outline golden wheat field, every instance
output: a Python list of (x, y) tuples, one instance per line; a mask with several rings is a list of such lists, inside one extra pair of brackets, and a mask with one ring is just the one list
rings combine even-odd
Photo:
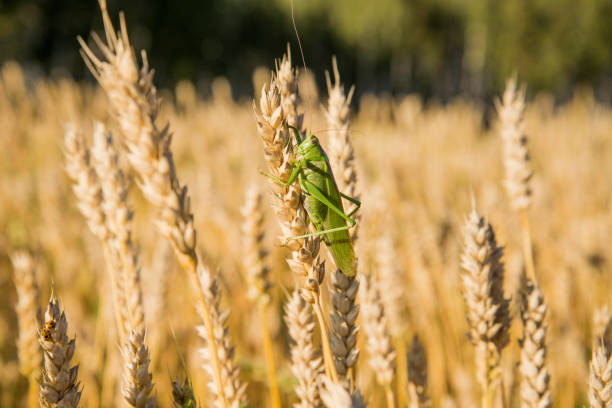
[[(80, 48), (98, 83), (34, 79), (13, 62), (0, 69), (0, 328), (0, 407), (341, 407), (612, 407), (611, 315), (607, 307), (611, 291), (612, 199), (612, 108), (597, 103), (588, 89), (576, 90), (573, 99), (559, 106), (547, 94), (532, 95), (512, 78), (492, 110), (460, 98), (442, 105), (411, 95), (393, 97), (364, 94), (357, 102), (330, 59), (330, 78), (317, 78), (297, 66), (288, 53), (253, 73), (254, 97), (235, 101), (228, 80), (216, 78), (211, 98), (200, 98), (191, 82), (181, 82), (173, 89), (158, 89), (145, 55), (131, 48), (126, 25), (115, 26), (105, 17), (106, 32), (81, 40)], [(355, 276), (337, 269), (332, 234), (288, 239), (322, 229), (313, 222), (314, 191), (300, 181), (285, 187), (259, 174), (261, 169), (286, 182), (296, 167), (304, 179), (310, 177), (290, 127), (317, 135), (328, 157), (339, 190), (362, 202), (346, 240), (353, 242)], [(330, 228), (332, 207), (318, 205), (326, 228)], [(345, 215), (354, 205), (343, 199)], [(333, 201), (333, 187), (322, 193)]]

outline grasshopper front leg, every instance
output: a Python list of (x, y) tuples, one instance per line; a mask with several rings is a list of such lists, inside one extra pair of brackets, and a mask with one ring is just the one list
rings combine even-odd
[(282, 181), (282, 180), (275, 176), (269, 173), (267, 173), (260, 169), (259, 172), (263, 175), (273, 180), (279, 184), (286, 186), (288, 186), (292, 184), (295, 180), (302, 169), (301, 164), (300, 166), (299, 164), (294, 167), (290, 176), (290, 177), (287, 182)]

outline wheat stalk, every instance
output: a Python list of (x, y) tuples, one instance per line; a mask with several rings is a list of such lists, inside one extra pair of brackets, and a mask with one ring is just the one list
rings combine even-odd
[(44, 317), (45, 323), (39, 334), (39, 341), (43, 350), (44, 362), (43, 376), (40, 385), (40, 406), (47, 408), (77, 408), (81, 397), (80, 384), (77, 380), (78, 374), (78, 366), (69, 367), (75, 350), (75, 338), (69, 339), (67, 333), (68, 324), (64, 311), (60, 309), (58, 300), (53, 292), (52, 292)]
[(326, 408), (366, 408), (367, 406), (359, 390), (357, 388), (351, 393), (349, 384), (335, 383), (327, 377), (323, 375), (322, 379), (321, 396), (323, 403)]
[(268, 279), (269, 270), (266, 263), (267, 252), (263, 245), (264, 233), (264, 214), (262, 206), (263, 196), (254, 184), (247, 192), (246, 202), (242, 210), (244, 220), (242, 230), (244, 238), (243, 264), (246, 271), (248, 288), (248, 296), (252, 301), (256, 302), (258, 314), (262, 330), (262, 338), (267, 369), (270, 397), (273, 407), (280, 408), (281, 404), (280, 394), (277, 381), (273, 347), (267, 317), (267, 307), (270, 301), (270, 295), (269, 291), (271, 284)]
[(482, 406), (487, 408), (491, 407), (493, 397), (500, 381), (499, 363), (502, 349), (506, 346), (509, 340), (508, 330), (511, 322), (508, 306), (509, 300), (504, 298), (503, 287), (504, 268), (501, 259), (503, 252), (503, 247), (498, 247), (493, 229), (489, 223), (478, 214), (474, 205), (473, 211), (467, 217), (463, 231), (464, 243), (464, 252), (461, 258), (462, 273), (461, 274), (462, 292), (467, 308), (466, 312), (469, 326), (469, 338), (476, 347), (476, 356), (478, 369), (477, 376), (483, 388), (483, 395)]
[(531, 193), (530, 180), (533, 174), (530, 165), (530, 158), (527, 146), (527, 138), (524, 131), (523, 115), (525, 108), (525, 87), (518, 89), (516, 77), (511, 77), (508, 81), (501, 101), (496, 100), (496, 106), (501, 122), (501, 136), (503, 143), (503, 158), (506, 177), (504, 182), (512, 207), (520, 214), (524, 257), (528, 278), (536, 282), (532, 250), (531, 234), (527, 211), (531, 203)]
[(15, 307), (19, 329), (17, 343), (20, 371), (29, 380), (28, 403), (30, 408), (38, 407), (38, 397), (37, 393), (38, 387), (37, 380), (42, 362), (42, 356), (38, 339), (37, 329), (39, 325), (40, 308), (38, 304), (38, 287), (36, 279), (36, 272), (32, 258), (26, 251), (18, 251), (12, 254), (11, 259), (14, 271), (14, 281), (18, 299)]
[[(128, 150), (128, 160), (140, 176), (139, 186), (148, 200), (159, 209), (160, 213), (156, 221), (157, 226), (163, 236), (171, 242), (179, 262), (187, 272), (198, 295), (198, 308), (205, 325), (204, 337), (206, 341), (207, 370), (215, 380), (209, 385), (219, 406), (227, 408), (244, 404), (244, 387), (236, 380), (238, 369), (234, 367), (228, 348), (229, 337), (225, 326), (228, 314), (219, 309), (220, 292), (217, 287), (215, 277), (201, 263), (196, 252), (196, 232), (190, 205), (190, 197), (186, 187), (181, 185), (175, 170), (172, 152), (170, 148), (171, 136), (168, 125), (161, 129), (157, 125), (160, 103), (153, 81), (153, 71), (149, 70), (146, 53), (142, 51), (142, 67), (139, 68), (128, 37), (125, 18), (120, 14), (120, 32), (116, 34), (107, 10), (105, 0), (100, 1), (106, 36), (106, 44), (94, 33), (94, 38), (104, 57), (100, 60), (80, 37), (82, 55), (89, 68), (109, 97), (115, 115), (125, 139)], [(228, 383), (224, 381), (224, 377), (233, 379)]]
[(322, 406), (319, 393), (319, 384), (323, 371), (323, 363), (319, 352), (314, 345), (314, 317), (312, 308), (296, 290), (291, 296), (285, 307), (285, 319), (290, 335), (293, 340), (291, 347), (291, 369), (298, 381), (295, 391), (300, 401), (294, 408), (318, 408)]
[(377, 382), (385, 389), (387, 404), (387, 408), (393, 408), (395, 405), (394, 398), (391, 386), (394, 374), (394, 367), (395, 353), (388, 330), (388, 325), (377, 282), (373, 276), (368, 275), (364, 275), (361, 284), (360, 294), (361, 306), (361, 316), (369, 358), (368, 362), (376, 377)]
[(428, 408), (431, 404), (429, 397), (427, 395), (427, 378), (428, 374), (427, 365), (427, 357), (424, 349), (417, 335), (414, 335), (407, 357), (409, 393), (411, 402), (410, 404), (410, 408)]
[(65, 131), (65, 146), (66, 168), (68, 174), (74, 181), (73, 189), (78, 201), (78, 207), (85, 218), (91, 231), (99, 238), (103, 245), (104, 254), (110, 279), (115, 317), (120, 343), (124, 344), (126, 338), (127, 308), (122, 277), (116, 272), (120, 271), (116, 266), (117, 257), (114, 251), (113, 238), (106, 221), (106, 213), (104, 209), (104, 200), (103, 193), (99, 178), (93, 166), (90, 153), (82, 135), (73, 124), (67, 124)]

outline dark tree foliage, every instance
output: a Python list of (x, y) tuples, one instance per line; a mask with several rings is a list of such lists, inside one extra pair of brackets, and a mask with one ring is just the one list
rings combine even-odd
[[(415, 92), (444, 100), (460, 94), (488, 100), (502, 88), (505, 78), (513, 72), (529, 83), (531, 91), (546, 90), (565, 98), (576, 85), (591, 85), (600, 99), (608, 100), (612, 87), (612, 0), (577, 2), (570, 0), (518, 0), (507, 2), (488, 0), (338, 0), (331, 2), (316, 0), (295, 0), (296, 19), (307, 63), (322, 85), (324, 70), (329, 68), (332, 54), (338, 56), (344, 81), (357, 84), (358, 92), (383, 91), (393, 93)], [(274, 59), (282, 54), (287, 43), (291, 44), (295, 63), (302, 65), (291, 20), (289, 0), (192, 0), (170, 1), (133, 0), (127, 1), (107, 0), (111, 15), (116, 19), (120, 9), (125, 12), (134, 45), (147, 50), (159, 84), (167, 87), (184, 78), (194, 80), (205, 93), (212, 78), (222, 75), (230, 80), (236, 96), (252, 94), (252, 73), (258, 65), (272, 68)], [(32, 74), (71, 75), (78, 79), (90, 78), (78, 53), (76, 35), (89, 39), (91, 29), (101, 32), (100, 14), (96, 0), (1, 0), (0, 5), (0, 61), (17, 60)]]

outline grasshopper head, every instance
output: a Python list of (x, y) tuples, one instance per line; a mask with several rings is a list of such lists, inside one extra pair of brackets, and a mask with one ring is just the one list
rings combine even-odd
[(317, 152), (320, 150), (318, 137), (309, 132), (307, 137), (299, 144), (297, 149), (297, 153), (299, 157), (305, 157), (309, 156), (309, 153)]

